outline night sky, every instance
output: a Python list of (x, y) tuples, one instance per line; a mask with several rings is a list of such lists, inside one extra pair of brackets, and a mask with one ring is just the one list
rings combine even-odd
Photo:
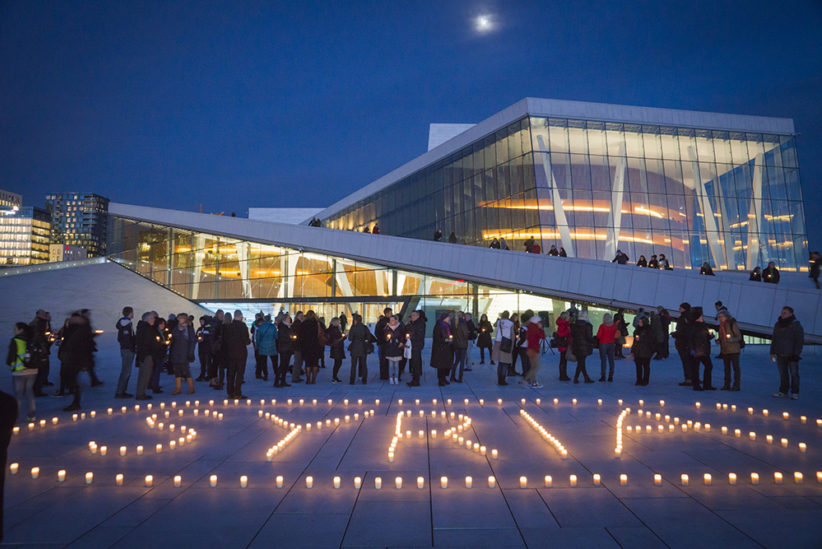
[[(93, 191), (125, 203), (246, 215), (249, 206), (326, 206), (426, 151), (428, 122), (477, 122), (528, 96), (795, 118), (799, 139), (800, 167), (812, 250), (822, 248), (822, 185), (822, 2), (803, 2), (483, 2), (279, 2), (54, 2), (0, 1), (0, 187), (24, 194), (24, 204), (42, 206), (47, 191)], [(488, 28), (480, 29), (479, 16), (487, 16)]]

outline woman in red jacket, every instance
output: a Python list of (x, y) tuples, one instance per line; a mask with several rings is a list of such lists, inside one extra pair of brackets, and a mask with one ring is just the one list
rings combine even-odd
[(597, 334), (597, 338), (599, 342), (599, 352), (601, 363), (601, 372), (600, 383), (606, 380), (605, 374), (606, 370), (606, 358), (609, 364), (609, 372), (608, 379), (609, 383), (613, 381), (615, 354), (615, 339), (617, 336), (618, 325), (613, 322), (611, 315), (606, 313), (603, 317), (603, 322), (599, 327)]
[(559, 381), (570, 381), (570, 378), (567, 373), (567, 363), (566, 354), (570, 340), (570, 324), (568, 311), (562, 313), (556, 320), (557, 330), (557, 339), (561, 342), (557, 347), (560, 353), (559, 372)]
[(529, 319), (526, 336), (527, 342), (527, 349), (526, 353), (530, 364), (523, 380), (532, 388), (542, 388), (537, 379), (537, 374), (540, 368), (539, 355), (541, 347), (541, 343), (545, 336), (544, 330), (541, 324), (541, 319), (539, 316), (535, 315)]

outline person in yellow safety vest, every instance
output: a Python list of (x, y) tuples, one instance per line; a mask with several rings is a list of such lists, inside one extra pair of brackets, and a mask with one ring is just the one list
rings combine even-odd
[(11, 370), (15, 394), (18, 402), (18, 411), (22, 408), (24, 398), (26, 399), (28, 408), (26, 421), (30, 422), (35, 420), (36, 407), (34, 393), (34, 385), (38, 371), (37, 367), (32, 367), (31, 358), (29, 351), (28, 325), (19, 321), (14, 328), (14, 337), (10, 340), (7, 363)]

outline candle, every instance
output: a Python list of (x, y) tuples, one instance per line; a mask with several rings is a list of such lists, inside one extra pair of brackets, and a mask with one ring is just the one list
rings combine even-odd
[(703, 476), (703, 480), (705, 485), (711, 485), (712, 481), (712, 475), (709, 473), (705, 473)]
[(472, 488), (473, 482), (473, 478), (470, 476), (466, 476), (465, 479), (465, 487), (469, 489)]
[(577, 399), (575, 398), (572, 399), (572, 404), (575, 405), (577, 404)]
[(277, 488), (283, 488), (284, 482), (284, 477), (281, 475), (277, 475), (275, 478), (275, 483)]
[(424, 436), (424, 432), (423, 430), (419, 430), (418, 433), (418, 438), (423, 438)]
[(501, 398), (499, 398), (497, 399), (498, 405), (502, 405), (503, 401), (503, 399)]
[(741, 429), (738, 428), (734, 430), (734, 436), (738, 438), (741, 437)]
[(655, 487), (656, 486), (661, 486), (662, 484), (662, 475), (660, 474), (654, 474), (653, 479)]
[(181, 475), (176, 475), (173, 477), (173, 481), (174, 487), (181, 487), (182, 479)]
[(806, 424), (807, 422), (807, 416), (802, 415), (801, 417), (800, 415), (800, 421), (802, 424)]
[(125, 456), (127, 452), (127, 447), (125, 446), (121, 446), (119, 450), (119, 452), (121, 456)]
[(681, 484), (684, 486), (688, 486), (689, 484), (689, 476), (686, 474), (681, 474)]
[(749, 439), (751, 440), (755, 440), (756, 438), (756, 433), (754, 432), (749, 432)]
[(759, 474), (757, 473), (751, 473), (750, 478), (751, 476), (751, 483), (754, 485), (758, 485), (759, 483)]
[(355, 489), (360, 489), (362, 484), (362, 480), (361, 477), (357, 476), (355, 476), (353, 481)]
[(436, 438), (437, 436), (437, 431), (436, 429), (432, 429), (430, 433), (432, 438)]
[(620, 486), (627, 486), (628, 482), (628, 475), (623, 473), (619, 475), (619, 480)]
[(766, 417), (770, 414), (769, 413), (768, 409), (763, 409), (762, 412), (763, 416), (767, 416)]
[(92, 484), (93, 480), (93, 472), (87, 472), (85, 475), (85, 483), (88, 485)]
[(552, 476), (550, 475), (546, 475), (544, 478), (544, 486), (547, 488), (551, 488), (552, 486)]
[(806, 443), (802, 442), (801, 441), (798, 445), (800, 452), (805, 453), (807, 449), (807, 447)]
[(773, 436), (769, 434), (770, 435), (766, 435), (766, 441), (768, 444), (772, 444), (773, 440)]
[(487, 452), (487, 450), (486, 446), (482, 445), (479, 448), (480, 454), (483, 456), (485, 456)]
[(780, 441), (782, 447), (785, 448), (788, 446), (788, 439), (786, 438), (781, 438)]
[(701, 402), (697, 402), (699, 401), (695, 402), (695, 406), (697, 409), (701, 408)]
[(209, 478), (209, 483), (212, 488), (216, 487), (217, 485), (218, 477), (216, 474), (212, 474)]
[(728, 480), (730, 485), (736, 485), (737, 483), (737, 475), (734, 473), (729, 473), (728, 476)]
[(107, 454), (107, 446), (104, 445), (99, 447), (99, 451), (102, 456), (106, 456)]
[(799, 484), (803, 482), (803, 473), (799, 472), (794, 472), (794, 482), (798, 484)]
[(122, 473), (118, 473), (115, 477), (115, 485), (118, 486), (123, 486), (124, 476)]
[(448, 477), (446, 476), (441, 476), (440, 480), (441, 488), (445, 489), (448, 485)]
[(498, 459), (498, 450), (496, 449), (492, 449), (491, 452), (492, 459)]
[(600, 405), (602, 405), (603, 401), (602, 398), (598, 398), (597, 400), (597, 404)]
[[(576, 475), (573, 474), (569, 476), (569, 483), (571, 487), (576, 487), (578, 479)], [(597, 477), (600, 475), (594, 475)], [(595, 484), (597, 483), (595, 480)]]
[(13, 475), (17, 474), (19, 469), (19, 463), (15, 462), (14, 462), (9, 465), (9, 467), (10, 473)]
[(163, 444), (159, 443), (155, 445), (155, 449), (156, 453), (161, 453), (163, 448)]
[[(600, 486), (601, 482), (601, 478), (600, 474), (594, 474), (593, 477), (593, 484), (596, 486)], [(572, 478), (574, 484), (571, 485), (575, 485), (576, 481), (576, 478)], [(575, 475), (572, 475), (572, 477), (575, 477)]]
[(818, 483), (822, 483), (822, 471), (817, 471), (816, 474), (817, 481)]
[(777, 484), (782, 484), (783, 476), (781, 472), (774, 472), (774, 483)]
[(621, 398), (619, 399), (618, 400), (618, 405), (621, 406), (622, 406), (623, 402), (623, 399)]
[(526, 488), (527, 486), (527, 477), (525, 476), (520, 476), (519, 479), (520, 488)]
[(786, 411), (782, 413), (784, 419), (788, 419), (789, 417), (789, 413)]
[(146, 475), (144, 479), (145, 485), (147, 487), (152, 487), (153, 485), (153, 476), (151, 475)]

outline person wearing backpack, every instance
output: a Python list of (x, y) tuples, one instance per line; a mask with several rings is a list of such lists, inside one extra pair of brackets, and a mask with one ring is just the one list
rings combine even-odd
[(29, 348), (28, 325), (22, 322), (17, 322), (14, 327), (14, 335), (10, 342), (7, 357), (7, 365), (10, 367), (15, 394), (18, 404), (18, 412), (22, 409), (24, 397), (27, 401), (27, 414), (26, 421), (31, 422), (35, 420), (36, 406), (34, 392), (34, 384), (38, 374), (38, 370), (32, 362)]

